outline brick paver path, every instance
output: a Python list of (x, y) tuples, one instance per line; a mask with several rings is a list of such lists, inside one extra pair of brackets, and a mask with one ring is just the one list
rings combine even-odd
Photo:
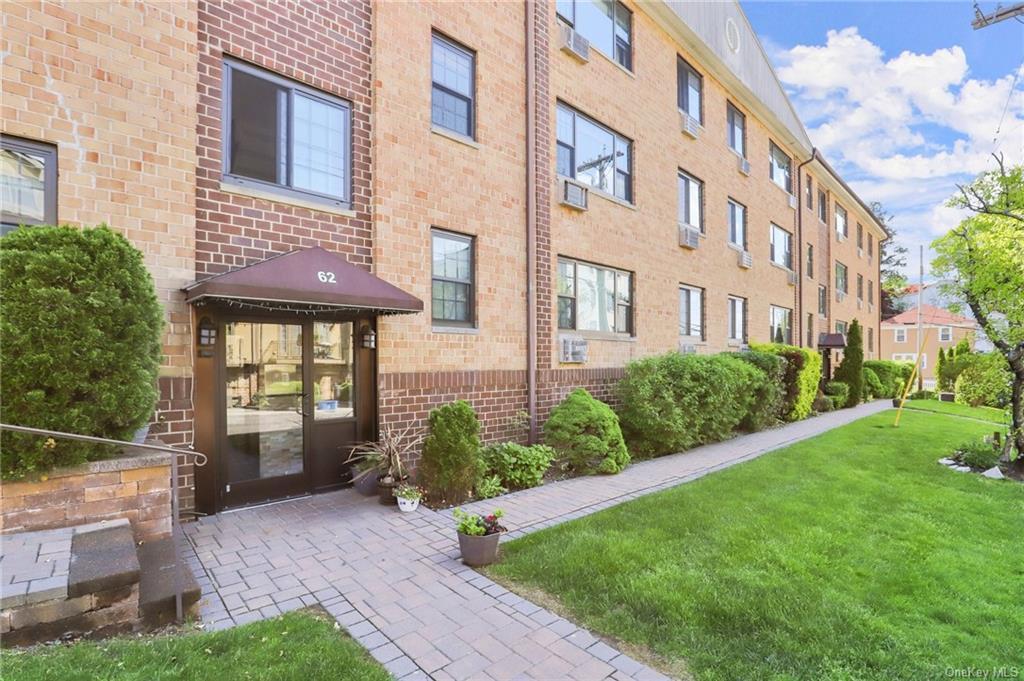
[[(460, 563), (450, 511), (435, 512), (422, 508), (414, 514), (404, 514), (347, 490), (207, 517), (184, 527), (195, 553), (188, 557), (203, 589), (201, 615), (210, 630), (245, 623), (318, 603), (398, 679), (576, 679), (583, 681), (666, 678), (599, 640), (584, 629), (516, 595)], [(671, 487), (888, 408), (888, 402), (877, 402), (634, 465), (618, 475), (565, 480), (466, 507), (486, 511), (498, 505), (505, 510), (511, 537), (575, 518), (660, 489)]]

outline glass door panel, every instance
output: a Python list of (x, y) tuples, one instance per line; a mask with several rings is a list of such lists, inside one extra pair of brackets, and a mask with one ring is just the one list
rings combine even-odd
[(304, 398), (302, 326), (298, 324), (243, 322), (230, 322), (225, 325), (226, 368), (226, 444), (225, 471), (227, 484), (300, 474), (304, 471), (303, 404)]
[(342, 418), (351, 418), (355, 416), (354, 406), (355, 402), (353, 350), (353, 322), (313, 322), (313, 399), (315, 420)]

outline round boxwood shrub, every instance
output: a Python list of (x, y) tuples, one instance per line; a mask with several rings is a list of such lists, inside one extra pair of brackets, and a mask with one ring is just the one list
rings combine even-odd
[(1004, 407), (1010, 400), (1012, 380), (1012, 375), (1005, 359), (999, 353), (971, 354), (971, 359), (956, 378), (954, 390), (956, 402), (972, 406)]
[(625, 445), (617, 416), (609, 406), (593, 397), (584, 388), (576, 388), (552, 412), (544, 427), (545, 443), (555, 450), (557, 456), (576, 473), (617, 473), (628, 465), (630, 457)]
[[(156, 381), (161, 358), (162, 311), (141, 253), (126, 239), (105, 226), (89, 229), (26, 225), (0, 238), (0, 288), (3, 309), (0, 321), (0, 372), (3, 378), (3, 414), (5, 423), (130, 441), (136, 431), (151, 419), (158, 396)], [(59, 466), (78, 464), (119, 454), (111, 447), (4, 432), (1, 439), (3, 478), (18, 479)]]
[(479, 421), (471, 405), (467, 401), (459, 400), (434, 409), (429, 414), (429, 435), (425, 438), (422, 455), (418, 468), (420, 481), (433, 501), (443, 504), (459, 504), (467, 499), (480, 479), (483, 471), (480, 459)]

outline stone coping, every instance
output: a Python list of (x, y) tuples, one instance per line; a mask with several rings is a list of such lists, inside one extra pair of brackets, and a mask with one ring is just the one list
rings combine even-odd
[(77, 465), (55, 468), (38, 476), (29, 477), (20, 482), (37, 482), (44, 476), (49, 479), (103, 473), (118, 472), (120, 471), (161, 466), (170, 466), (174, 455), (168, 452), (159, 452), (146, 451), (136, 454), (124, 454), (115, 458), (92, 461)]

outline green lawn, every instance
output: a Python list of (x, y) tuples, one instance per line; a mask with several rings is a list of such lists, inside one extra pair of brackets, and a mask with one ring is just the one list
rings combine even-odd
[(944, 402), (931, 399), (926, 400), (907, 400), (904, 405), (904, 409), (912, 409), (968, 417), (1000, 424), (1009, 424), (1008, 414), (1002, 410), (990, 407), (973, 407), (952, 402)]
[(384, 681), (391, 678), (357, 643), (335, 628), (333, 620), (306, 612), (295, 612), (277, 618), (217, 632), (140, 638), (123, 638), (0, 652), (0, 675), (6, 681), (20, 681), (50, 679), (65, 681), (187, 681), (276, 680)]
[(669, 672), (686, 668), (700, 681), (751, 679), (945, 679), (946, 669), (1024, 667), (1024, 534), (1024, 485), (953, 472), (935, 463), (960, 441), (989, 432), (985, 423), (913, 411), (905, 412), (899, 430), (891, 427), (896, 412), (890, 410), (702, 479), (504, 544), (504, 561), (488, 570), (499, 581), (532, 593), (543, 592), (582, 625), (648, 654)]

